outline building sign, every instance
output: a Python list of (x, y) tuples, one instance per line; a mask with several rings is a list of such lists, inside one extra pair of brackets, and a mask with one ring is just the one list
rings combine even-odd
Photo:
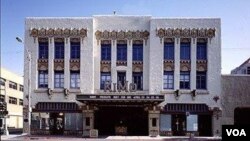
[(128, 81), (126, 81), (122, 84), (120, 80), (117, 85), (117, 83), (111, 83), (111, 81), (105, 81), (104, 86), (104, 92), (118, 92), (116, 91), (121, 92), (121, 91), (130, 92), (135, 92), (137, 91), (137, 87), (136, 83), (132, 83), (128, 84)]
[(87, 95), (83, 94), (85, 95), (77, 95), (77, 100), (84, 100), (88, 101), (95, 100), (133, 100), (131, 101), (145, 100), (162, 101), (164, 101), (164, 95), (105, 95), (107, 94), (103, 95), (97, 95), (91, 94)]

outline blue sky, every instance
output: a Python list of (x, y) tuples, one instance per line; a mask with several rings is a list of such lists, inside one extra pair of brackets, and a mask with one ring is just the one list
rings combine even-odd
[(250, 57), (250, 0), (171, 0), (93, 0), (18, 0), (1, 0), (1, 66), (21, 75), (23, 74), (23, 45), (15, 40), (16, 35), (22, 38), (24, 37), (24, 23), (25, 17), (82, 17), (86, 16), (90, 17), (93, 15), (104, 15), (111, 14), (115, 10), (118, 15), (150, 15), (154, 17), (212, 17), (221, 18), (222, 24), (222, 74), (228, 74), (234, 68), (238, 66)]

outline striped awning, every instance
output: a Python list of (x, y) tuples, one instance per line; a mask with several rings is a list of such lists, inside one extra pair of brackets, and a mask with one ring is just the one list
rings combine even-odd
[(191, 104), (175, 103), (171, 103), (167, 104), (164, 108), (165, 112), (191, 112), (200, 113), (209, 112), (209, 107), (205, 104)]

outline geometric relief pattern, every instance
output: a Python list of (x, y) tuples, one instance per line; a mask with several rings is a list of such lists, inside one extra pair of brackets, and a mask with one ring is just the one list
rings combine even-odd
[(197, 60), (197, 62), (196, 67), (197, 71), (206, 71), (207, 69), (207, 61), (205, 60)]
[(70, 59), (70, 70), (75, 71), (81, 70), (80, 69), (80, 59)]
[(211, 38), (215, 37), (215, 28), (191, 28), (193, 29), (187, 28), (183, 28), (185, 29), (179, 28), (167, 28), (169, 29), (162, 28), (158, 28), (160, 29), (156, 29), (156, 35), (161, 38)]
[(116, 30), (110, 31), (106, 31), (108, 30), (103, 31), (97, 30), (95, 33), (96, 39), (99, 40), (133, 40), (131, 39), (136, 40), (147, 40), (149, 36), (149, 32), (145, 30), (146, 31), (138, 31), (140, 30), (134, 31), (122, 31), (124, 30), (118, 31), (114, 31)]
[(54, 70), (56, 70), (60, 71), (64, 70), (64, 59), (54, 59)]
[(143, 65), (142, 61), (135, 61), (137, 62), (133, 61), (132, 70), (134, 72), (143, 72)]
[(38, 66), (37, 64), (38, 70), (48, 70), (48, 59), (38, 59)]
[(164, 60), (164, 71), (174, 71), (174, 61), (172, 60)]
[(181, 60), (180, 63), (180, 70), (183, 71), (190, 71), (191, 69), (191, 64), (189, 60)]
[(73, 29), (69, 28), (61, 29), (63, 28), (55, 28), (57, 29), (51, 28), (43, 28), (39, 29), (37, 28), (33, 28), (31, 29), (30, 30), (30, 36), (35, 37), (79, 37), (83, 38), (87, 36), (87, 29), (81, 28), (80, 29), (76, 28)]

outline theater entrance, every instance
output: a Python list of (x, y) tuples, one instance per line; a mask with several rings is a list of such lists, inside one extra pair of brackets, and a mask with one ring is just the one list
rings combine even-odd
[(141, 107), (118, 107), (112, 106), (108, 107), (103, 106), (99, 107), (97, 111), (95, 111), (95, 122), (94, 120), (95, 129), (99, 129), (98, 130), (99, 135), (148, 135), (148, 112), (143, 109), (145, 108)]

